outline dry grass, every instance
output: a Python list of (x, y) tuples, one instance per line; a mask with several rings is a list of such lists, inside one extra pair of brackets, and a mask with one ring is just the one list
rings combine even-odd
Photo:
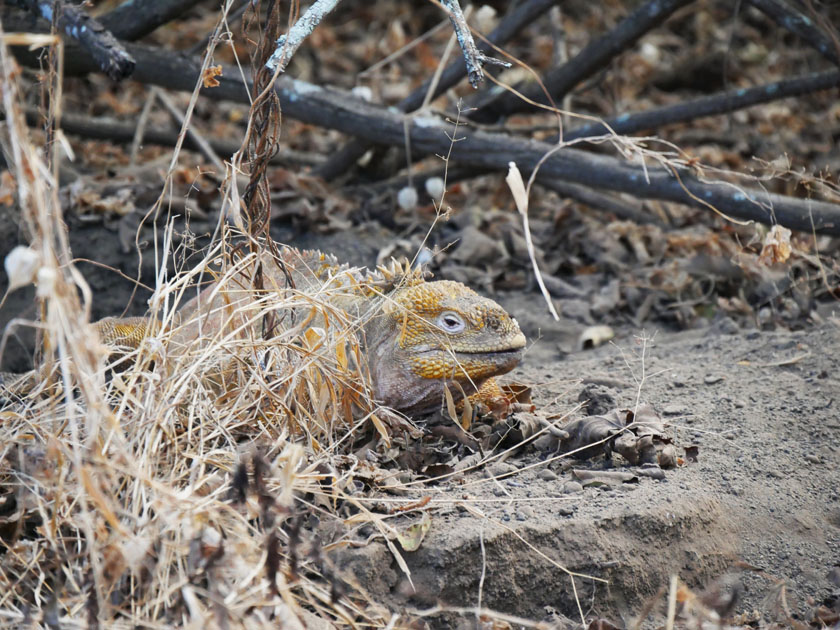
[[(337, 288), (253, 294), (232, 314), (239, 327), (204, 331), (195, 340), (185, 333), (196, 326), (175, 316), (179, 307), (196, 293), (189, 285), (212, 277), (225, 289), (249, 292), (255, 256), (230, 257), (231, 235), (221, 228), (218, 243), (194, 269), (167, 277), (162, 272), (150, 308), (164, 326), (133, 351), (125, 369), (115, 372), (90, 320), (91, 292), (72, 264), (58, 202), (56, 175), (25, 127), (17, 91), (18, 69), (3, 38), (0, 48), (7, 149), (12, 157), (23, 221), (38, 262), (37, 282), (43, 344), (39, 384), (33, 391), (3, 407), (0, 431), (0, 627), (38, 623), (53, 627), (310, 627), (314, 615), (347, 627), (388, 626), (392, 616), (336, 575), (300, 524), (305, 512), (336, 519), (336, 505), (355, 503), (358, 522), (371, 521), (382, 535), (393, 532), (343, 489), (353, 489), (352, 473), (337, 473), (330, 463), (353, 445), (346, 435), (376, 413), (355, 330), (360, 324), (332, 305)], [(157, 253), (161, 270), (172, 255), (171, 224)], [(287, 313), (287, 321), (267, 327), (274, 313)]]

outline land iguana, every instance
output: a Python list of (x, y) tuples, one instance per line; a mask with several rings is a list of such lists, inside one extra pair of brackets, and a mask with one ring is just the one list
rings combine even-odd
[[(441, 408), (446, 386), (457, 401), (464, 394), (498, 391), (492, 378), (510, 371), (521, 361), (526, 340), (517, 323), (501, 306), (456, 281), (427, 281), (422, 271), (412, 270), (408, 264), (395, 263), (369, 271), (341, 264), (331, 255), (283, 246), (244, 258), (234, 275), (211, 283), (178, 310), (179, 325), (170, 337), (169, 350), (210, 343), (233, 331), (253, 327), (253, 309), (246, 308), (255, 301), (254, 281), (259, 273), (263, 294), (274, 291), (306, 296), (310, 303), (322, 299), (328, 308), (312, 309), (298, 307), (271, 315), (285, 327), (307, 328), (325, 325), (325, 318), (353, 323), (369, 368), (374, 398), (381, 404), (408, 415), (419, 415)], [(153, 318), (105, 318), (94, 325), (106, 347), (137, 348), (146, 336), (160, 332), (160, 324)], [(7, 387), (27, 379), (22, 375), (2, 375)]]

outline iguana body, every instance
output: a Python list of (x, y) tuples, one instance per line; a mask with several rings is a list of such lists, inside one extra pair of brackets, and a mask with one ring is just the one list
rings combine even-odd
[[(397, 264), (371, 271), (355, 269), (339, 263), (332, 255), (283, 247), (273, 253), (267, 250), (241, 260), (234, 273), (212, 282), (178, 311), (178, 321), (170, 336), (168, 353), (177, 353), (179, 348), (193, 348), (233, 337), (259, 334), (268, 336), (292, 329), (299, 332), (316, 327), (354, 326), (369, 372), (375, 400), (405, 414), (419, 414), (440, 408), (447, 385), (457, 400), (462, 389), (468, 396), (497, 375), (508, 372), (520, 362), (526, 341), (515, 320), (493, 301), (483, 297), (456, 281), (426, 281), (421, 273)], [(110, 346), (137, 347), (146, 334), (159, 332), (155, 320), (139, 318), (108, 318), (96, 324), (104, 343)], [(269, 318), (254, 316), (259, 297), (276, 294), (292, 296), (295, 308), (268, 310)]]

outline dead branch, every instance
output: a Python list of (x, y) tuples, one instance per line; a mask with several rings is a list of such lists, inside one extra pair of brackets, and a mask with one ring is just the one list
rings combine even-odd
[(301, 44), (327, 15), (335, 9), (340, 0), (316, 0), (304, 13), (286, 34), (279, 37), (276, 42), (276, 49), (265, 65), (272, 71), (283, 72)]
[[(605, 67), (612, 59), (631, 46), (642, 36), (663, 22), (678, 9), (688, 4), (694, 0), (649, 0), (631, 13), (613, 29), (591, 42), (569, 61), (549, 72), (545, 77), (544, 84), (549, 95), (548, 100), (540, 84), (517, 86), (516, 90), (532, 101), (545, 104), (559, 101), (579, 83)], [(513, 113), (532, 110), (533, 106), (516, 94), (506, 91), (488, 93), (487, 97), (471, 105), (478, 109), (469, 117), (477, 122), (490, 123)]]
[(10, 0), (13, 4), (26, 9), (51, 22), (55, 20), (58, 29), (79, 43), (93, 58), (101, 70), (114, 81), (122, 80), (131, 74), (135, 64), (134, 60), (112, 33), (101, 23), (80, 9), (61, 0)]
[[(633, 221), (638, 224), (651, 224), (666, 228), (665, 223), (658, 217), (623, 201), (616, 196), (600, 193), (583, 186), (557, 180), (542, 180), (541, 185), (565, 197), (579, 202), (592, 208), (612, 214), (621, 219)], [(425, 190), (426, 181), (433, 178), (445, 178), (448, 185), (489, 174), (497, 170), (488, 168), (483, 169), (472, 167), (454, 167), (444, 168), (413, 174), (411, 178), (406, 175), (398, 175), (387, 180), (368, 184), (346, 186), (345, 189), (352, 193), (369, 197), (393, 191), (397, 191), (409, 185), (413, 186), (418, 194), (419, 199), (427, 198), (428, 194)], [(386, 221), (387, 217), (377, 213), (377, 219)]]
[[(136, 121), (124, 122), (102, 117), (92, 117), (62, 112), (61, 127), (65, 133), (93, 140), (105, 140), (116, 143), (131, 144), (137, 127)], [(272, 164), (290, 166), (312, 166), (323, 162), (323, 157), (317, 154), (281, 148), (272, 159)], [(161, 127), (148, 127), (143, 134), (143, 143), (168, 147), (174, 147), (178, 140), (178, 129), (168, 129)], [(230, 156), (241, 148), (241, 142), (217, 138), (205, 138), (214, 151), (221, 156)], [(34, 127), (41, 126), (44, 122), (41, 113), (34, 109), (26, 109), (27, 124)], [(188, 135), (184, 141), (184, 148), (197, 151), (201, 148)]]
[(458, 0), (442, 0), (443, 7), (447, 10), (460, 47), (462, 51), (470, 84), (477, 90), (484, 79), (483, 64), (489, 64), (498, 65), (504, 67), (511, 67), (510, 63), (498, 60), (485, 54), (477, 47)]
[(609, 128), (618, 134), (629, 134), (644, 130), (660, 129), (666, 125), (730, 112), (760, 104), (834, 88), (840, 86), (840, 71), (833, 70), (780, 81), (750, 88), (740, 88), (641, 112), (624, 114), (607, 120), (603, 123), (593, 123), (572, 130), (564, 134), (564, 140), (569, 141), (582, 138), (610, 133)]
[[(489, 44), (483, 41), (477, 45), (481, 53), (491, 50), (491, 45), (502, 46), (526, 26), (531, 23), (556, 4), (556, 0), (528, 0), (504, 17), (493, 31), (487, 38)], [(319, 168), (313, 173), (327, 180), (331, 180), (347, 171), (371, 146), (371, 144), (355, 138), (343, 146)], [(442, 73), (431, 97), (435, 98), (456, 84), (465, 76), (466, 66), (459, 61), (449, 65)], [(420, 108), (431, 87), (432, 79), (427, 79), (398, 104), (399, 111), (410, 112)]]
[[(596, 189), (628, 193), (639, 198), (660, 199), (708, 209), (712, 208), (736, 218), (781, 225), (798, 230), (840, 235), (840, 205), (822, 201), (794, 198), (753, 189), (742, 190), (729, 184), (703, 182), (684, 170), (676, 178), (674, 172), (656, 166), (642, 167), (612, 157), (595, 155), (571, 147), (555, 152), (542, 163), (537, 182), (559, 180)], [(340, 131), (372, 142), (403, 147), (407, 127), (413, 149), (430, 154), (446, 154), (450, 149), (449, 128), (445, 122), (431, 117), (416, 117), (407, 121), (404, 115), (354, 98), (346, 92), (323, 88), (282, 76), (275, 85), (284, 114), (307, 123)], [(462, 132), (464, 139), (451, 146), (453, 161), (469, 166), (487, 168), (506, 172), (510, 161), (515, 161), (523, 173), (529, 173), (556, 145), (481, 131)], [(133, 43), (128, 48), (137, 61), (134, 77), (138, 81), (177, 90), (193, 90), (199, 78), (201, 66), (196, 60)], [(249, 103), (249, 86), (243, 85), (234, 69), (227, 68), (219, 79), (219, 86), (203, 92), (218, 99)], [(89, 72), (97, 70), (89, 58), (68, 50), (66, 72)]]
[(133, 41), (141, 38), (178, 17), (201, 2), (203, 0), (145, 0), (141, 2), (128, 0), (100, 18), (101, 23), (117, 37), (122, 40)]
[(815, 25), (810, 18), (790, 7), (780, 0), (745, 0), (751, 5), (772, 19), (776, 24), (801, 38), (803, 42), (809, 45), (834, 64), (840, 65), (840, 54), (838, 54), (838, 47), (839, 43), (834, 41)]

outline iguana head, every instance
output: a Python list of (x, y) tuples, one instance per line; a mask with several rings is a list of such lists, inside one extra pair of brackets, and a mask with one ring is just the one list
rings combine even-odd
[(471, 394), (489, 378), (512, 370), (521, 360), (526, 341), (516, 321), (497, 303), (481, 296), (461, 283), (450, 281), (434, 281), (399, 288), (389, 295), (379, 316), (374, 318), (366, 330), (369, 361), (373, 377), (376, 398), (393, 408), (406, 413), (421, 413), (441, 408), (444, 384), (448, 383), (454, 398), (460, 398), (460, 391), (452, 382), (459, 383), (467, 395)]

